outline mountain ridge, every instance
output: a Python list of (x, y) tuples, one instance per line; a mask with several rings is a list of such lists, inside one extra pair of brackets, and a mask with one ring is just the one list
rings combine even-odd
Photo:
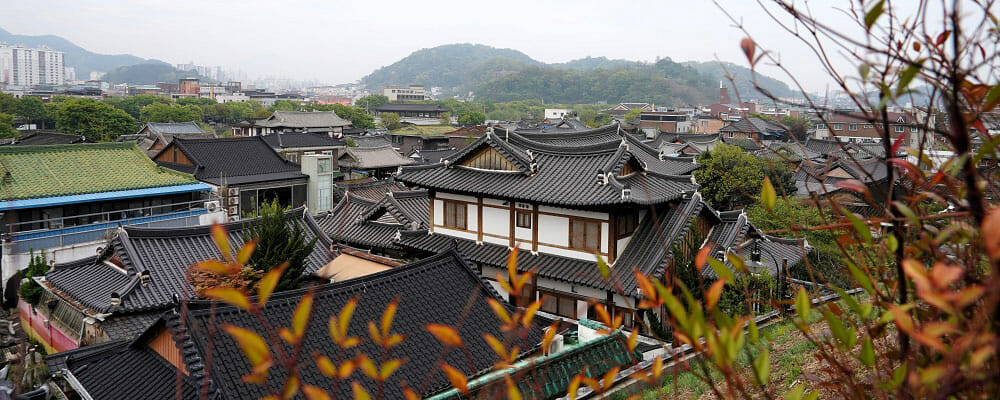
[(92, 52), (62, 37), (55, 35), (26, 35), (14, 34), (0, 27), (0, 42), (16, 45), (24, 45), (30, 47), (37, 47), (43, 45), (65, 53), (64, 65), (74, 68), (78, 79), (87, 79), (92, 71), (97, 71), (107, 73), (117, 68), (127, 66), (139, 64), (170, 64), (154, 59), (146, 59), (130, 54), (103, 54)]
[[(718, 97), (718, 82), (728, 80), (719, 62), (675, 62), (668, 57), (662, 58), (653, 63), (591, 56), (562, 63), (547, 63), (539, 61), (515, 49), (493, 47), (481, 44), (459, 43), (419, 49), (394, 63), (377, 69), (360, 80), (371, 90), (390, 85), (422, 84), (429, 87), (440, 86), (446, 95), (465, 95), (472, 93), (480, 100), (503, 101), (532, 98), (572, 103), (633, 101), (695, 103), (710, 101)], [(735, 79), (735, 89), (745, 100), (765, 98), (752, 87), (750, 69), (731, 63), (724, 63), (726, 68)], [(780, 80), (758, 74), (755, 79), (768, 91), (780, 97), (794, 97), (798, 94)], [(586, 90), (573, 80), (590, 85), (604, 86), (603, 90)], [(608, 80), (616, 81), (620, 86), (603, 85)]]

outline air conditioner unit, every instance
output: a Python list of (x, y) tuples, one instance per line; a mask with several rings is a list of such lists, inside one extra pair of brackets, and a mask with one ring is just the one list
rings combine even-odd
[(228, 198), (227, 203), (227, 204), (232, 205), (238, 205), (239, 203), (239, 196), (235, 196), (237, 197), (232, 197)]
[(209, 211), (207, 212), (215, 212), (219, 210), (221, 206), (220, 207), (220, 202), (216, 200), (212, 201), (204, 202), (203, 207)]
[(227, 195), (231, 197), (240, 195), (239, 194), (239, 189), (235, 188), (228, 188), (228, 190)]
[(233, 215), (238, 215), (239, 213), (239, 207), (237, 206), (230, 206), (228, 209), (228, 214)]

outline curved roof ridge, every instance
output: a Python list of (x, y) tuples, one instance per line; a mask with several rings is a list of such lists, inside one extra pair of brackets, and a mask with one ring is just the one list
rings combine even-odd
[(532, 160), (530, 156), (514, 146), (506, 140), (500, 138), (495, 132), (487, 131), (487, 133), (461, 150), (446, 158), (441, 163), (426, 165), (429, 166), (436, 166), (441, 164), (452, 165), (479, 150), (485, 145), (488, 145), (505, 157), (523, 173), (530, 173)]
[[(147, 237), (159, 237), (166, 236), (171, 237), (200, 235), (209, 233), (211, 229), (211, 225), (193, 225), (195, 226), (177, 227), (151, 227), (123, 226), (123, 231), (136, 238)], [(228, 222), (219, 225), (231, 232), (243, 229), (246, 224), (258, 221), (261, 217), (251, 218)], [(285, 216), (292, 216), (296, 218), (305, 218), (309, 216), (305, 211), (305, 206), (301, 206), (285, 212)]]

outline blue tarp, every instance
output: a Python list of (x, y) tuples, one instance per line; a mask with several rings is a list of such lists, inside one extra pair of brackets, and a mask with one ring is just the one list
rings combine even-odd
[(205, 191), (211, 190), (211, 186), (203, 183), (190, 184), (160, 187), (119, 191), (84, 194), (18, 200), (0, 201), (0, 211), (36, 208), (91, 202), (143, 197)]

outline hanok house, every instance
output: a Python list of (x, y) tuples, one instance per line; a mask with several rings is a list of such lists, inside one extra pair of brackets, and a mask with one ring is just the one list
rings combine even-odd
[(863, 215), (872, 215), (878, 211), (862, 196), (853, 191), (843, 190), (838, 184), (847, 181), (856, 181), (866, 186), (877, 206), (884, 203), (889, 197), (889, 189), (900, 190), (897, 185), (891, 185), (888, 178), (888, 172), (884, 159), (876, 158), (859, 159), (837, 158), (822, 162), (806, 161), (801, 162), (794, 177), (799, 195), (815, 195), (835, 202)]
[[(321, 375), (311, 358), (314, 353), (336, 359), (341, 350), (329, 337), (329, 316), (337, 314), (350, 299), (359, 299), (348, 328), (348, 336), (368, 337), (367, 322), (380, 320), (386, 307), (396, 299), (400, 300), (390, 331), (403, 336), (403, 341), (392, 349), (392, 357), (406, 360), (382, 385), (366, 378), (352, 379), (369, 393), (381, 393), (384, 398), (403, 398), (404, 383), (422, 398), (458, 398), (441, 367), (446, 362), (468, 378), (470, 392), (496, 394), (510, 373), (523, 396), (530, 398), (555, 398), (565, 393), (573, 376), (584, 370), (600, 375), (614, 368), (626, 369), (642, 360), (642, 355), (628, 350), (626, 335), (619, 331), (606, 336), (582, 329), (576, 334), (561, 329), (559, 338), (565, 345), (548, 348), (551, 354), (541, 358), (540, 343), (547, 322), (543, 316), (536, 317), (524, 336), (513, 337), (508, 345), (520, 347), (519, 363), (501, 372), (492, 371), (497, 356), (483, 336), (506, 337), (500, 322), (488, 304), (489, 299), (497, 301), (509, 312), (514, 311), (478, 274), (459, 252), (450, 250), (416, 262), (355, 279), (314, 287), (312, 309), (300, 350), (311, 359), (297, 366), (301, 384), (320, 387), (336, 398), (351, 398), (352, 387)], [(218, 330), (223, 323), (255, 331), (268, 338), (256, 316), (228, 305), (204, 301), (191, 301), (163, 314), (136, 339), (110, 342), (97, 348), (87, 348), (46, 356), (46, 364), (81, 397), (113, 400), (142, 398), (221, 399), (261, 398), (269, 394), (269, 388), (280, 387), (288, 375), (275, 365), (262, 385), (246, 382), (252, 367), (239, 349), (233, 337)], [(290, 326), (293, 310), (307, 291), (297, 290), (274, 294), (260, 312), (272, 327)], [(449, 351), (425, 328), (429, 324), (444, 324), (455, 328), (463, 343), (463, 351)], [(364, 340), (351, 351), (377, 359), (383, 350), (370, 340)], [(143, 383), (122, 385), (122, 381)], [(543, 382), (535, 372), (547, 377)]]
[[(212, 239), (209, 226), (170, 229), (122, 228), (96, 255), (57, 265), (42, 278), (35, 278), (45, 291), (39, 306), (31, 312), (37, 317), (24, 324), (25, 328), (35, 332), (51, 351), (63, 351), (86, 345), (135, 337), (178, 301), (192, 298), (196, 294), (188, 278), (189, 267), (195, 262), (222, 257)], [(310, 275), (324, 266), (333, 258), (330, 241), (303, 208), (288, 212), (287, 223), (300, 226), (309, 239), (318, 237), (312, 253), (307, 257), (306, 275)], [(243, 233), (255, 220), (225, 224), (230, 241), (236, 249), (244, 243)], [(47, 321), (43, 324), (37, 323), (39, 319)]]
[(715, 147), (720, 141), (720, 135), (716, 134), (697, 134), (661, 133), (647, 145), (659, 150), (662, 154), (670, 156), (696, 156)]
[(351, 122), (339, 117), (335, 112), (308, 112), (274, 111), (272, 115), (264, 119), (258, 120), (251, 120), (244, 124), (240, 124), (233, 127), (233, 136), (261, 136), (279, 132), (299, 132), (324, 134), (330, 137), (342, 137), (344, 130), (351, 127)]
[(24, 146), (47, 145), (84, 143), (86, 140), (84, 136), (80, 135), (76, 135), (66, 134), (50, 130), (32, 130), (34, 131), (19, 132), (22, 136), (12, 139), (8, 142), (4, 143), (0, 143), (0, 145), (19, 145)]
[(277, 133), (269, 135), (262, 136), (263, 140), (269, 144), (275, 151), (282, 155), (285, 159), (294, 163), (301, 163), (301, 159), (302, 155), (321, 154), (329, 155), (336, 159), (346, 146), (344, 141), (324, 135), (309, 133)]
[(453, 148), (459, 149), (464, 147), (480, 137), (485, 133), (486, 127), (482, 125), (477, 126), (461, 127), (453, 131), (437, 135), (421, 135), (397, 133), (390, 134), (392, 145), (402, 154), (413, 154), (414, 150), (426, 151), (430, 151)]
[(389, 144), (385, 144), (371, 147), (359, 145), (351, 147), (347, 147), (342, 155), (338, 159), (338, 164), (344, 174), (357, 174), (382, 179), (389, 176), (401, 166), (413, 164), (417, 161), (402, 155)]
[(719, 130), (720, 135), (725, 139), (750, 139), (759, 142), (759, 141), (782, 140), (787, 137), (787, 129), (780, 123), (755, 117), (747, 117), (731, 123)]
[[(666, 270), (672, 267), (674, 245), (682, 252), (692, 252), (718, 221), (718, 217), (702, 203), (690, 173), (698, 166), (687, 160), (678, 160), (665, 156), (628, 135), (621, 136), (616, 124), (582, 133), (521, 135), (513, 132), (490, 133), (452, 157), (434, 165), (403, 167), (396, 180), (429, 190), (430, 228), (425, 232), (401, 232), (400, 246), (431, 253), (455, 245), (480, 268), (485, 279), (492, 279), (505, 267), (510, 248), (521, 248), (517, 267), (524, 272), (537, 267), (535, 281), (524, 294), (530, 299), (543, 298), (543, 311), (570, 319), (597, 318), (589, 304), (599, 302), (625, 316), (628, 326), (639, 295), (633, 267), (657, 279), (664, 279)], [(599, 275), (595, 256), (611, 265), (611, 281)], [(620, 283), (625, 295), (613, 290)]]
[[(864, 113), (858, 112), (843, 113), (837, 112), (826, 115), (822, 119), (814, 120), (815, 135), (817, 139), (864, 143), (878, 143), (882, 141), (882, 124), (880, 116), (875, 122), (865, 117)], [(919, 109), (912, 112), (888, 112), (889, 123), (887, 128), (891, 138), (904, 137), (903, 145), (915, 146), (923, 141), (924, 147), (929, 148), (933, 147), (934, 139), (932, 132), (935, 125), (935, 117)], [(925, 124), (931, 129), (924, 129)]]
[(206, 207), (211, 187), (198, 182), (191, 175), (159, 168), (133, 144), (127, 143), (83, 144), (35, 146), (0, 146), (0, 217), (3, 221), (2, 242), (2, 275), (5, 287), (9, 286), (8, 280), (28, 265), (31, 251), (45, 250), (51, 262), (65, 262), (92, 254), (106, 235), (120, 225), (153, 226), (174, 226), (197, 225), (218, 216)]
[(334, 241), (377, 254), (400, 258), (405, 258), (407, 252), (396, 243), (401, 231), (427, 230), (429, 226), (428, 192), (424, 190), (412, 191), (388, 191), (375, 201), (349, 191), (329, 214), (317, 217), (317, 223)]
[(206, 132), (195, 122), (184, 122), (182, 123), (147, 123), (136, 135), (123, 135), (118, 138), (118, 141), (135, 141), (139, 147), (151, 157), (155, 155), (161, 150), (173, 141), (174, 138), (178, 137), (190, 139), (205, 139), (218, 137), (213, 132)]
[(438, 124), (442, 114), (449, 111), (448, 109), (439, 104), (421, 104), (399, 103), (385, 103), (375, 108), (374, 113), (377, 116), (387, 113), (393, 113), (399, 115), (402, 121), (412, 123), (418, 125)]
[(240, 138), (199, 139), (176, 139), (152, 158), (161, 166), (194, 175), (199, 180), (212, 186), (213, 191), (220, 194), (222, 205), (231, 219), (237, 219), (244, 215), (255, 214), (259, 205), (276, 199), (282, 206), (297, 207), (307, 203), (308, 176), (302, 173), (299, 165), (285, 159), (261, 137), (244, 137)]
[(614, 117), (620, 118), (631, 111), (637, 109), (643, 111), (653, 111), (653, 105), (646, 103), (620, 103), (618, 105), (602, 111), (602, 112), (610, 115)]
[(392, 177), (382, 180), (375, 180), (372, 178), (350, 181), (341, 181), (336, 183), (334, 188), (336, 201), (339, 202), (349, 192), (356, 196), (359, 196), (371, 201), (378, 201), (385, 195), (390, 192), (407, 190), (408, 189)]

